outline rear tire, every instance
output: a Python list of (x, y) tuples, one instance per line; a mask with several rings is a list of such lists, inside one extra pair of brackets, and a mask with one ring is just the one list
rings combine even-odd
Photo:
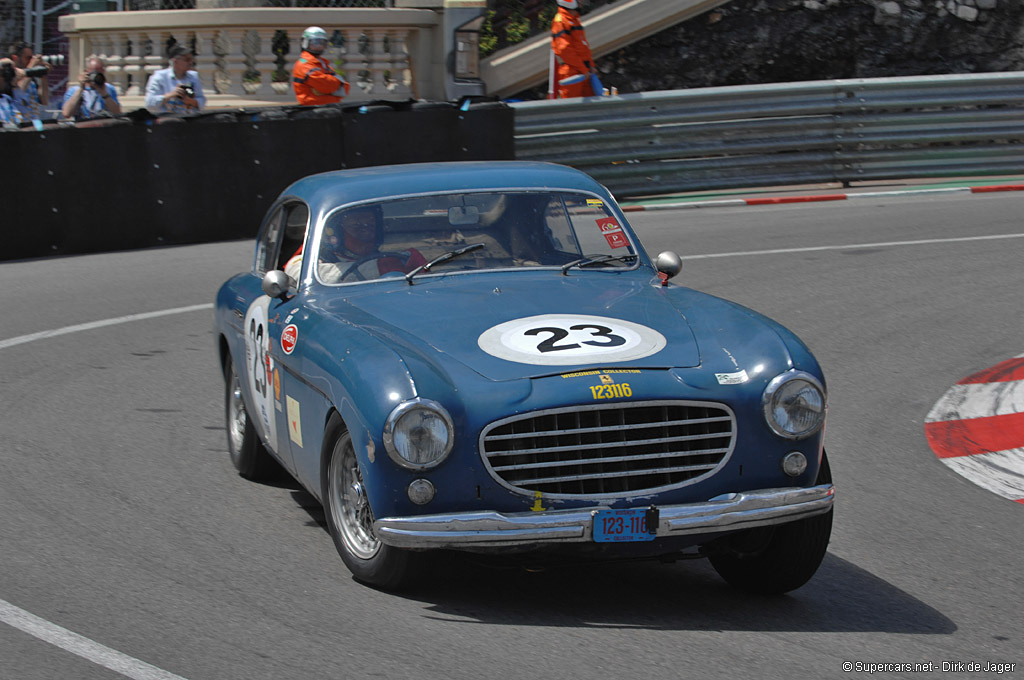
[(386, 590), (398, 590), (414, 583), (420, 555), (384, 544), (376, 537), (373, 527), (374, 520), (350, 436), (339, 416), (335, 415), (330, 420), (324, 437), (326, 462), (322, 493), (329, 532), (344, 563), (358, 581)]
[[(742, 541), (759, 544), (760, 548), (753, 552), (745, 552), (735, 547), (709, 555), (709, 561), (722, 578), (732, 586), (748, 592), (765, 595), (781, 594), (799, 588), (809, 581), (819, 567), (827, 551), (833, 519), (833, 510), (829, 509), (827, 513), (766, 529), (771, 534), (758, 541), (753, 533), (745, 537), (737, 536), (732, 545), (739, 546)], [(832, 481), (827, 458), (824, 453), (816, 484), (826, 484)], [(755, 529), (750, 532), (766, 531), (761, 529)]]
[(264, 446), (253, 426), (245, 405), (241, 382), (232, 360), (229, 355), (225, 369), (225, 404), (227, 439), (231, 461), (242, 477), (254, 481), (267, 481), (275, 478), (280, 474), (281, 468)]

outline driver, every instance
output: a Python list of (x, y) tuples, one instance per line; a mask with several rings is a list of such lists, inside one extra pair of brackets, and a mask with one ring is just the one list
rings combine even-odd
[[(326, 283), (338, 283), (344, 281), (372, 280), (389, 273), (408, 273), (427, 262), (426, 258), (415, 248), (399, 251), (382, 252), (379, 248), (383, 240), (383, 215), (379, 206), (365, 206), (346, 211), (341, 216), (340, 225), (334, 219), (325, 228), (321, 245), (318, 267), (320, 278)], [(287, 263), (285, 271), (295, 279), (301, 270), (302, 248)]]

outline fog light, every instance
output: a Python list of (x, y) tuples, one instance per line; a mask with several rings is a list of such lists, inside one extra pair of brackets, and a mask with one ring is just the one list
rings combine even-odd
[(807, 469), (807, 459), (801, 452), (791, 452), (782, 459), (782, 468), (785, 473), (792, 477), (798, 477)]
[(410, 500), (415, 503), (420, 505), (424, 505), (430, 502), (435, 496), (435, 488), (431, 482), (425, 479), (417, 479), (410, 483), (407, 489), (407, 493)]

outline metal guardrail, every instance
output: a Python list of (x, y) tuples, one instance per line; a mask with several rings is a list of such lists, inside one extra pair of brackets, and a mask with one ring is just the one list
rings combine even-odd
[(590, 173), (620, 198), (682, 191), (865, 180), (997, 175), (1024, 172), (1024, 72), (819, 81), (667, 91), (609, 97), (515, 103), (516, 158), (565, 163)]

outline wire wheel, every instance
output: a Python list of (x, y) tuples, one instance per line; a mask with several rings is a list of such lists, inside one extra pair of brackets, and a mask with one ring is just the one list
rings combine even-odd
[(381, 550), (381, 544), (373, 530), (373, 517), (349, 435), (346, 433), (336, 441), (330, 465), (329, 478), (329, 506), (333, 521), (347, 550), (355, 557), (364, 560), (372, 559)]
[(229, 448), (234, 464), (238, 466), (238, 456), (243, 447), (248, 419), (243, 400), (241, 384), (233, 365), (230, 368), (227, 404), (227, 419), (229, 442)]
[(225, 422), (227, 433), (227, 441), (231, 462), (243, 477), (256, 481), (269, 481), (277, 478), (282, 471), (277, 463), (261, 442), (245, 406), (242, 381), (233, 361), (228, 356), (225, 368)]

